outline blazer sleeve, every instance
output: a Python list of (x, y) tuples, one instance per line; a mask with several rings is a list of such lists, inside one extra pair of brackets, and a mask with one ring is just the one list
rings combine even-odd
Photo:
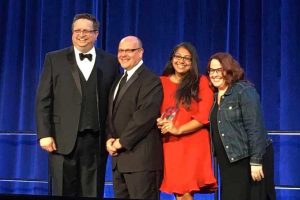
[(243, 118), (243, 124), (248, 136), (248, 141), (250, 152), (250, 163), (254, 163), (258, 164), (262, 163), (263, 156), (265, 153), (265, 147), (267, 136), (267, 132), (264, 126), (263, 120), (263, 116), (260, 104), (260, 98), (254, 87), (250, 86), (243, 89), (240, 93), (240, 105)]
[(52, 131), (51, 120), (52, 116), (53, 100), (53, 82), (51, 74), (52, 74), (52, 68), (50, 56), (47, 54), (45, 58), (43, 69), (41, 75), (40, 80), (37, 91), (36, 100), (36, 122), (38, 138), (39, 139), (52, 136)]
[(130, 150), (140, 141), (146, 137), (147, 135), (151, 133), (152, 129), (157, 129), (156, 124), (156, 120), (159, 115), (160, 111), (160, 107), (162, 100), (162, 86), (159, 78), (154, 75), (152, 79), (143, 80), (143, 84), (140, 89), (140, 93), (138, 96), (138, 103), (137, 110), (133, 113), (132, 117), (123, 133), (120, 138), (120, 142), (125, 149)]

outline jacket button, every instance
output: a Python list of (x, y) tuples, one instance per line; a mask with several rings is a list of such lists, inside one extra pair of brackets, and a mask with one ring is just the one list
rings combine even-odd
[(224, 96), (222, 96), (222, 99), (224, 99)]
[(230, 106), (229, 109), (230, 111), (232, 108), (232, 106)]
[(235, 158), (231, 158), (232, 162), (234, 159)]
[(226, 146), (227, 150), (229, 147), (230, 146)]
[(221, 134), (222, 137), (226, 136), (224, 135), (226, 134)]
[(221, 121), (218, 121), (218, 123), (221, 123)]

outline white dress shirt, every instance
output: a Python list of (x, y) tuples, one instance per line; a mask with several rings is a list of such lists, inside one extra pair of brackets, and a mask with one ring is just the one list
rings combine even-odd
[(92, 54), (92, 60), (90, 61), (87, 59), (80, 60), (79, 54), (82, 53), (74, 47), (76, 61), (79, 68), (82, 73), (83, 74), (86, 81), (88, 80), (94, 66), (96, 58), (96, 52), (94, 46), (89, 52), (83, 53), (86, 54)]

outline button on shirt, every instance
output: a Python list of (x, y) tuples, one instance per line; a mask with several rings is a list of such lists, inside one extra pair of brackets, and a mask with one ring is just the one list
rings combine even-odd
[(86, 81), (88, 80), (94, 66), (96, 58), (96, 52), (94, 46), (89, 52), (83, 53), (86, 54), (92, 54), (92, 60), (90, 61), (87, 59), (80, 60), (79, 54), (82, 53), (74, 47), (76, 61), (78, 66), (84, 77)]

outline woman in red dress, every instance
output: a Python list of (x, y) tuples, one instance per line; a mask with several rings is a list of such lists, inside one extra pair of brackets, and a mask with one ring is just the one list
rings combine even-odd
[(204, 193), (209, 192), (214, 192), (217, 187), (216, 179), (213, 174), (212, 167), (210, 141), (208, 129), (208, 119), (210, 110), (213, 103), (213, 91), (210, 89), (207, 77), (199, 74), (198, 67), (198, 58), (196, 50), (190, 43), (181, 43), (174, 48), (161, 78), (164, 94), (164, 99), (161, 108), (162, 116), (156, 120), (163, 136), (164, 164), (164, 176), (162, 184), (160, 188), (162, 192), (175, 194), (177, 200), (189, 199), (193, 199), (193, 193), (198, 192)]

